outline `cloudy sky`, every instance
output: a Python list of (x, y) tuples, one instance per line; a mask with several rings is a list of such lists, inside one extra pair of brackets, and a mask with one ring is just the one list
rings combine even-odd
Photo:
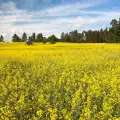
[(34, 32), (39, 33), (43, 32), (44, 36), (48, 36), (52, 34), (54, 34), (59, 37), (62, 31), (63, 32), (68, 32), (73, 30), (76, 29), (80, 32), (84, 30), (90, 30), (88, 29), (96, 30), (102, 28), (109, 27), (110, 25), (110, 21), (114, 18), (118, 19), (120, 16), (120, 1), (118, 0), (0, 0), (0, 34), (4, 35), (5, 36), (5, 40), (10, 41), (13, 34), (16, 33), (20, 35), (24, 32), (25, 32), (29, 35), (30, 35)]

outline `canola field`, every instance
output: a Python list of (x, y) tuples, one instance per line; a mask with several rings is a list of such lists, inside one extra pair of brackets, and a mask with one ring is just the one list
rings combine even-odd
[(62, 43), (58, 43), (54, 45), (47, 44), (45, 45), (37, 43), (32, 46), (27, 46), (23, 43), (0, 43), (0, 120), (120, 120), (120, 44), (82, 44)]

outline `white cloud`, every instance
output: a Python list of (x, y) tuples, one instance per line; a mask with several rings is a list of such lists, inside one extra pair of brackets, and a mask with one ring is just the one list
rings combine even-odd
[(16, 30), (16, 28), (12, 28), (12, 34), (15, 34)]
[[(29, 12), (25, 10), (20, 10), (16, 8), (15, 4), (11, 2), (4, 4), (0, 5), (0, 15), (1, 13), (0, 20), (0, 27), (1, 25), (0, 33), (5, 33), (6, 35), (5, 34), (6, 39), (11, 39), (11, 35), (15, 33), (15, 32), (20, 35), (24, 32), (27, 32), (28, 35), (30, 35), (34, 32), (38, 33), (41, 32), (46, 36), (53, 34), (60, 36), (61, 32), (68, 32), (75, 29), (78, 29), (79, 31), (93, 29), (98, 29), (102, 27), (105, 27), (105, 24), (107, 24), (114, 18), (118, 19), (119, 15), (120, 17), (120, 12), (114, 12), (108, 11), (110, 12), (104, 11), (89, 11), (86, 9), (102, 3), (101, 2), (100, 0), (97, 1), (87, 2), (87, 4), (83, 2), (84, 3), (78, 3), (63, 5), (58, 6), (51, 8), (50, 8), (36, 12)], [(13, 24), (17, 22), (31, 22), (31, 24), (23, 24), (19, 25)], [(4, 12), (4, 7), (8, 7), (8, 10), (7, 8)], [(7, 15), (4, 15), (4, 13), (7, 13)], [(52, 19), (49, 18), (52, 17)], [(90, 16), (93, 15), (95, 16)], [(89, 1), (91, 0), (87, 0)]]
[(6, 35), (6, 33), (2, 33), (2, 36), (5, 37)]
[(16, 7), (15, 3), (11, 2), (7, 2), (9, 3), (4, 3), (0, 5), (0, 10), (5, 12), (6, 11), (13, 11), (17, 8)]

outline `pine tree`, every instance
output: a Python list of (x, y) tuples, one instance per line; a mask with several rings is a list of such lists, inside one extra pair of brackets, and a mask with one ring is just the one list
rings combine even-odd
[(35, 42), (36, 40), (36, 34), (34, 32), (32, 35), (32, 41)]
[(12, 41), (15, 42), (21, 42), (21, 41), (20, 37), (16, 34), (15, 33), (12, 37)]
[(2, 34), (0, 37), (0, 42), (4, 42), (4, 38)]
[(24, 32), (22, 36), (22, 42), (25, 42), (27, 39), (27, 34)]
[(36, 38), (36, 41), (34, 42), (42, 42), (44, 38), (42, 34), (43, 33), (39, 33)]

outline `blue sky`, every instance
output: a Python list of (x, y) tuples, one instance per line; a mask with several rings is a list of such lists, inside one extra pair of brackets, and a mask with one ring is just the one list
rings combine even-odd
[(30, 35), (34, 32), (39, 33), (43, 32), (44, 36), (48, 36), (54, 34), (59, 37), (62, 31), (63, 32), (68, 32), (76, 29), (80, 32), (84, 30), (90, 30), (88, 29), (97, 30), (103, 28), (110, 27), (110, 21), (115, 18), (119, 20), (120, 14), (120, 1), (118, 0), (0, 0), (0, 34), (4, 35), (6, 40), (11, 40), (11, 36), (15, 33), (16, 33), (21, 36), (23, 32), (25, 32), (29, 35)]

